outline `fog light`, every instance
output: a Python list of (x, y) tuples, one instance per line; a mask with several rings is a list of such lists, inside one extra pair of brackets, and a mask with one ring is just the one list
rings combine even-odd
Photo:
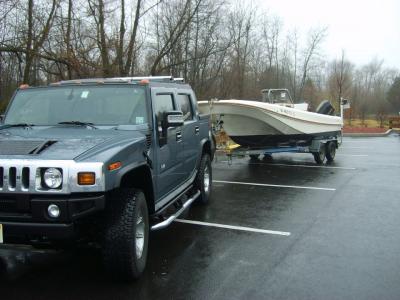
[(52, 218), (58, 218), (60, 215), (60, 209), (57, 205), (53, 204), (52, 204), (48, 206), (48, 215)]

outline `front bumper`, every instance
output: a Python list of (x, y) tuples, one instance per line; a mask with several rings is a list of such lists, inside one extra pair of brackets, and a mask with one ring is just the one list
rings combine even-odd
[(3, 222), (3, 233), (6, 243), (8, 239), (14, 240), (16, 238), (23, 241), (28, 240), (40, 238), (40, 239), (61, 240), (65, 240), (70, 239), (76, 236), (76, 232), (74, 224), (56, 224), (34, 223), (27, 223), (7, 222)]
[[(10, 194), (0, 194), (0, 222), (3, 226), (3, 235), (6, 242), (15, 238), (27, 240), (41, 238), (62, 240), (71, 238), (77, 235), (77, 224), (100, 211), (104, 210), (106, 198), (104, 194), (81, 194), (68, 196), (60, 196), (38, 195), (31, 196)], [(51, 218), (48, 214), (47, 209), (50, 204), (56, 204), (60, 209), (60, 216), (57, 218)]]

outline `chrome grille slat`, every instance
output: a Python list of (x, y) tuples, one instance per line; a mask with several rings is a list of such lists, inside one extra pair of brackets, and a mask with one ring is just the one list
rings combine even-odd
[(4, 166), (3, 169), (3, 186), (2, 190), (7, 191), (8, 189), (8, 175), (9, 171), (8, 167)]
[[(10, 181), (9, 185), (11, 186), (12, 185), (14, 189), (14, 191), (20, 191), (21, 189), (20, 179), (19, 181), (18, 177), (22, 176), (21, 175), (20, 169), (16, 167), (11, 167), (10, 170), (16, 170), (12, 172), (10, 172)], [(12, 182), (13, 184), (10, 183)]]
[(0, 167), (0, 190), (2, 190), (3, 186), (3, 179), (4, 173), (4, 169), (1, 165)]
[(16, 184), (15, 190), (16, 190), (20, 191), (21, 189), (21, 182), (22, 172), (22, 168), (16, 168), (16, 176), (15, 180)]

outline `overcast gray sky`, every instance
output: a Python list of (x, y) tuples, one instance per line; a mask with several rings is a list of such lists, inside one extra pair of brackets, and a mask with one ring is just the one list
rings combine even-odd
[(378, 1), (366, 0), (336, 0), (332, 1), (316, 0), (257, 0), (258, 4), (270, 13), (277, 15), (283, 20), (286, 31), (295, 28), (305, 35), (309, 28), (317, 26), (328, 26), (328, 35), (323, 45), (324, 53), (330, 58), (341, 57), (341, 48), (345, 50), (347, 58), (358, 65), (366, 64), (374, 58), (384, 59), (385, 66), (400, 69), (400, 0), (382, 0)]

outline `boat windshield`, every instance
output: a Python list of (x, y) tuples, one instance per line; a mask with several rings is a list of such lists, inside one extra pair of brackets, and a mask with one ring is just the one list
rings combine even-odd
[(293, 103), (289, 93), (288, 90), (282, 89), (270, 89), (268, 90), (264, 90), (262, 91), (263, 95), (263, 101), (266, 102), (274, 104), (287, 104), (292, 105)]
[(283, 103), (292, 104), (292, 99), (291, 99), (288, 91), (282, 90), (270, 90), (268, 94), (268, 99), (270, 103)]
[(146, 105), (146, 93), (144, 87), (129, 85), (95, 85), (75, 86), (64, 86), (37, 88), (23, 90), (19, 90), (15, 96), (8, 110), (4, 120), (5, 125), (19, 124), (23, 123), (37, 125), (56, 125), (60, 123), (82, 122), (94, 125), (136, 125), (143, 124), (148, 122), (148, 117)]

